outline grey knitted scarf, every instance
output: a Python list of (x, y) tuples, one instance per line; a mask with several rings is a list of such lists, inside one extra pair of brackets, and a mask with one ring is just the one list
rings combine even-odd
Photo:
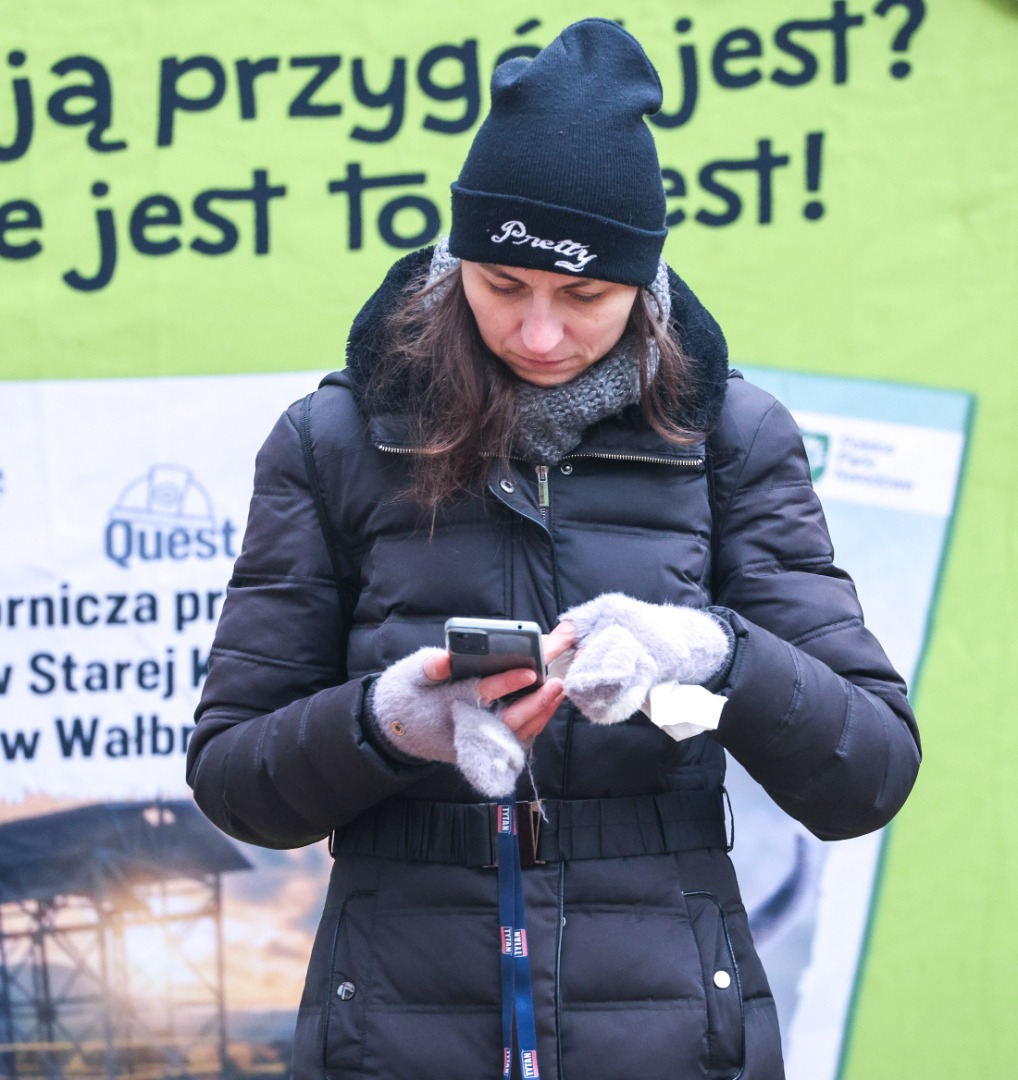
[[(517, 389), (517, 418), (513, 428), (513, 454), (531, 464), (557, 464), (578, 445), (588, 427), (640, 401), (639, 348), (633, 334), (627, 332), (616, 346), (604, 357), (570, 382), (559, 386), (544, 388), (520, 380)], [(662, 258), (650, 291), (656, 302), (660, 323), (667, 324), (671, 307), (667, 267)], [(429, 273), (429, 281), (456, 268), (460, 261), (449, 253), (447, 242), (443, 236), (436, 246)], [(656, 345), (651, 341), (648, 359), (648, 378), (653, 378), (659, 361)]]

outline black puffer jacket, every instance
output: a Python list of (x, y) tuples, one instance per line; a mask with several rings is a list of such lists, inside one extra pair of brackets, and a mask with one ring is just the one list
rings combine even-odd
[[(614, 727), (595, 727), (565, 705), (535, 743), (532, 778), (549, 811), (536, 865), (524, 871), (542, 1077), (552, 1080), (774, 1079), (783, 1075), (775, 1014), (725, 847), (720, 794), (727, 748), (787, 811), (822, 838), (839, 839), (879, 828), (902, 806), (919, 767), (918, 737), (903, 685), (863, 622), (851, 580), (833, 566), (831, 545), (795, 423), (773, 398), (727, 372), (723, 337), (680, 279), (673, 278), (673, 316), (699, 374), (685, 420), (713, 424), (710, 478), (702, 454), (665, 444), (632, 409), (592, 427), (576, 450), (549, 474), (550, 504), (540, 508), (533, 466), (495, 467), (484, 495), (455, 504), (431, 531), (399, 493), (406, 484), (405, 423), (397, 411), (366, 419), (358, 405), (383, 314), (428, 252), (398, 262), (354, 326), (348, 368), (284, 414), (259, 454), (249, 525), (217, 634), (188, 762), (197, 802), (222, 829), (241, 840), (278, 847), (308, 844), (335, 832), (335, 867), (300, 1010), (295, 1051), (296, 1077), (471, 1080), (498, 1076), (501, 1063), (496, 888), (486, 810), (451, 766), (400, 763), (376, 744), (364, 715), (365, 690), (374, 674), (421, 645), (442, 643), (442, 623), (450, 614), (533, 619), (550, 630), (563, 610), (608, 590), (652, 601), (729, 608), (738, 640), (718, 734), (676, 743), (640, 716)], [(352, 573), (353, 589), (337, 587), (337, 574)], [(533, 797), (524, 772), (518, 797)]]

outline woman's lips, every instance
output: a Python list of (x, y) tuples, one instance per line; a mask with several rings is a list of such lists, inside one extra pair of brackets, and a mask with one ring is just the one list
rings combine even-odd
[(513, 357), (522, 363), (539, 366), (548, 366), (566, 363), (571, 358), (567, 357), (560, 358), (544, 357), (533, 357), (517, 353), (512, 353)]

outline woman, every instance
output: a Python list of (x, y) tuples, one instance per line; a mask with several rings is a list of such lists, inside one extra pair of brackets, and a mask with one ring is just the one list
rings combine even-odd
[[(283, 415), (259, 455), (250, 520), (219, 628), (189, 756), (189, 778), (202, 809), (231, 836), (276, 848), (330, 839), (335, 866), (300, 1010), (293, 1065), (297, 1077), (473, 1080), (502, 1073), (584, 1080), (653, 1077), (774, 1079), (783, 1075), (776, 1016), (726, 850), (722, 783), (727, 749), (787, 812), (825, 839), (849, 837), (883, 826), (904, 802), (919, 766), (918, 736), (902, 682), (864, 625), (851, 580), (836, 567), (796, 425), (775, 400), (729, 373), (721, 331), (683, 282), (662, 263), (664, 201), (656, 152), (643, 116), (661, 106), (659, 79), (636, 41), (612, 22), (591, 19), (570, 27), (534, 60), (511, 60), (494, 74), (491, 106), (454, 189), (450, 240), (400, 260), (355, 320), (345, 369)], [(530, 670), (451, 682), (441, 629), (447, 616), (512, 617), (542, 624), (549, 659), (576, 658), (536, 690)], [(516, 798), (528, 947), (537, 1055), (525, 1049), (525, 1019), (500, 983), (499, 878), (507, 868), (492, 808)], [(679, 715), (661, 715), (662, 689), (680, 692)]]

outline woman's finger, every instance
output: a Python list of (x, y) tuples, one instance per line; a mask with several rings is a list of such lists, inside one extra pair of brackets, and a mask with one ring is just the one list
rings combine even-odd
[(535, 672), (528, 668), (515, 668), (510, 670), (485, 677), (478, 680), (477, 691), (479, 700), (485, 704), (490, 704), (507, 695), (532, 686), (536, 681), (537, 677)]
[(545, 660), (552, 661), (565, 651), (575, 646), (575, 628), (571, 622), (561, 622), (549, 634), (544, 636), (543, 645)]
[(436, 652), (425, 660), (423, 667), (426, 677), (435, 682), (443, 682), (451, 678), (451, 662), (448, 652)]
[(548, 680), (544, 685), (507, 706), (501, 712), (502, 721), (523, 741), (536, 737), (546, 725), (564, 698), (564, 685), (560, 679), (554, 678)]
[(564, 688), (552, 697), (541, 712), (521, 726), (516, 732), (517, 737), (523, 744), (528, 744), (540, 734), (566, 699)]

